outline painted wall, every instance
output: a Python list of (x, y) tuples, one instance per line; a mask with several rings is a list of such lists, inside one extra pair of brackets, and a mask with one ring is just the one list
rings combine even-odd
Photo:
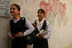
[[(57, 9), (55, 11), (57, 12), (55, 16), (53, 13), (54, 9), (53, 12), (51, 9), (49, 12), (47, 16), (48, 16), (48, 19), (50, 23), (51, 27), (51, 35), (49, 41), (49, 47), (52, 48), (72, 48), (72, 9), (71, 11), (72, 5), (72, 0), (59, 0), (57, 3), (57, 0), (51, 0), (45, 0), (47, 4), (47, 1), (49, 4), (49, 1), (50, 1), (51, 5), (50, 3), (51, 8)], [(11, 0), (11, 3), (16, 3), (20, 5), (22, 9), (21, 11), (21, 15), (25, 17), (29, 20), (30, 20), (31, 24), (36, 18), (37, 14), (36, 14), (38, 9), (40, 8), (40, 2), (43, 0)], [(9, 18), (0, 17), (0, 48), (8, 48), (8, 47), (10, 44), (10, 40), (8, 40), (7, 35), (8, 32)], [(66, 9), (64, 13), (66, 14), (62, 15), (62, 13), (60, 13), (58, 6), (60, 5), (57, 6), (55, 3), (60, 4), (58, 3), (63, 4), (59, 7), (61, 7), (64, 3), (66, 6), (65, 5)], [(30, 47), (30, 48), (33, 46), (28, 46), (28, 48)], [(53, 2), (54, 1), (56, 2)], [(54, 4), (54, 7), (53, 5)], [(55, 7), (57, 8), (54, 8)]]
[[(72, 17), (71, 11), (72, 12), (72, 10), (71, 10), (72, 6), (71, 5), (72, 4), (72, 1), (71, 0), (43, 0), (46, 1), (46, 3), (50, 3), (51, 8), (53, 8), (52, 10), (49, 11), (50, 13), (48, 14), (48, 19), (51, 25), (51, 36), (49, 40), (49, 46), (50, 48), (72, 48), (72, 37), (71, 37), (72, 35), (71, 34), (72, 34), (72, 27), (71, 26), (72, 26), (72, 21), (71, 21), (72, 20), (71, 17)], [(30, 20), (30, 22), (33, 22), (33, 20), (35, 20), (37, 15), (36, 13), (37, 13), (37, 11), (40, 8), (40, 4), (42, 0), (20, 0), (19, 2), (18, 0), (12, 0), (12, 3), (17, 3), (20, 4), (22, 8), (22, 11), (21, 12), (23, 16), (25, 16), (27, 19)], [(59, 8), (62, 10), (62, 13), (59, 11)], [(53, 12), (58, 14), (54, 15)], [(62, 6), (65, 6), (65, 8), (63, 8)], [(65, 11), (64, 13), (63, 11)], [(57, 5), (57, 4), (59, 4)], [(64, 4), (66, 4), (64, 5)], [(58, 7), (60, 7), (58, 8)], [(55, 9), (57, 9), (55, 10)], [(52, 10), (54, 10), (52, 11)], [(50, 2), (49, 2), (50, 1)], [(56, 4), (55, 4), (56, 3)], [(55, 12), (56, 11), (56, 12)], [(63, 13), (63, 14), (62, 14)], [(65, 13), (65, 14), (64, 14)]]
[(9, 44), (8, 46), (9, 43), (7, 43), (11, 41), (8, 39), (8, 33), (7, 35), (8, 31), (9, 22), (9, 18), (5, 17), (1, 17), (0, 15), (0, 48), (8, 48)]

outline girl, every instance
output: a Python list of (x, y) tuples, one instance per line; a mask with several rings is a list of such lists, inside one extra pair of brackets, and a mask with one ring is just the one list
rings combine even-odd
[(26, 41), (25, 36), (29, 35), (34, 29), (34, 28), (29, 21), (25, 18), (20, 16), (20, 6), (16, 4), (12, 4), (10, 10), (10, 12), (13, 18), (10, 20), (10, 31), (8, 35), (10, 39), (11, 37), (12, 41), (12, 48), (27, 48), (27, 44)]
[(37, 13), (38, 15), (38, 19), (36, 20), (35, 21), (33, 25), (36, 29), (37, 27), (37, 32), (35, 36), (36, 36), (36, 40), (35, 40), (33, 48), (48, 48), (48, 40), (47, 39), (49, 38), (50, 30), (48, 21), (45, 19), (45, 11), (43, 9), (39, 9)]

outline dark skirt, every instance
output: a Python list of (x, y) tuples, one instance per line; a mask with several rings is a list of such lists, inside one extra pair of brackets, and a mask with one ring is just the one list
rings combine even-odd
[(12, 40), (12, 48), (27, 48), (26, 39), (25, 41), (24, 37), (16, 37), (16, 38)]
[(35, 40), (33, 48), (48, 48), (48, 40), (47, 39), (43, 39), (42, 37), (42, 39), (38, 38), (35, 39), (37, 40)]

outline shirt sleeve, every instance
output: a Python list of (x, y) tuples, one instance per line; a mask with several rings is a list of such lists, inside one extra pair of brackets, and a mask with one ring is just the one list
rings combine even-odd
[(34, 29), (34, 28), (30, 22), (26, 19), (25, 22), (26, 20), (26, 27), (28, 27), (28, 29), (24, 32), (24, 36), (31, 34)]
[(8, 35), (12, 34), (10, 33), (12, 32), (8, 32)]
[(47, 21), (46, 27), (47, 25), (46, 29), (47, 33), (44, 35), (44, 39), (45, 38), (49, 39), (50, 35), (50, 25)]

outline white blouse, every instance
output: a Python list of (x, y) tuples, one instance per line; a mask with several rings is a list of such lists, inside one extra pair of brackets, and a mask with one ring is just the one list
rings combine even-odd
[(50, 32), (50, 26), (48, 21), (47, 21), (44, 17), (40, 23), (38, 20), (38, 18), (36, 21), (38, 30), (41, 31), (40, 29), (41, 29), (44, 22), (45, 19), (46, 21), (46, 29), (47, 33), (45, 35), (44, 33), (44, 38), (48, 38), (49, 40)]

